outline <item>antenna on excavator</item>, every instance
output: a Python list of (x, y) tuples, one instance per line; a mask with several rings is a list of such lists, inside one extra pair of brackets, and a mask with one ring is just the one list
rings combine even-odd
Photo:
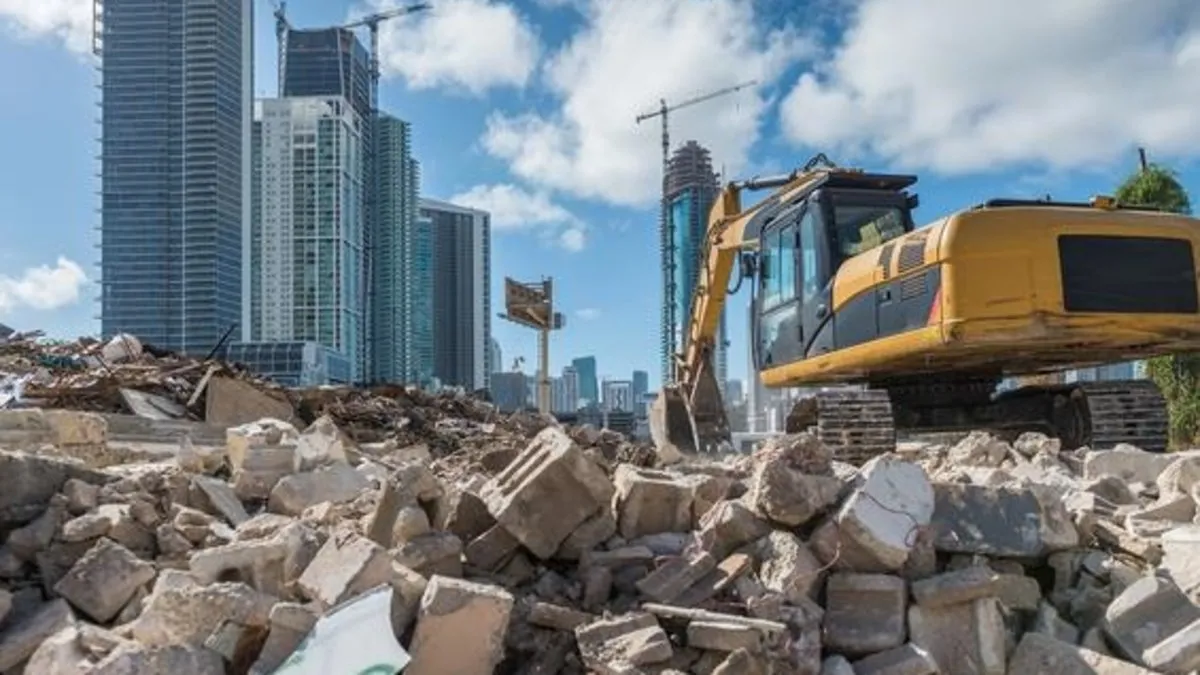
[[(758, 80), (752, 80), (707, 93), (670, 106), (665, 99), (660, 99), (660, 107), (656, 110), (637, 115), (635, 119), (636, 124), (661, 116), (662, 183), (660, 205), (660, 244), (666, 257), (664, 268), (666, 295), (664, 299), (664, 344), (667, 348), (666, 359), (671, 362), (671, 356), (681, 345), (674, 344), (679, 319), (676, 315), (674, 271), (675, 251), (675, 235), (667, 202), (670, 143), (669, 130), (669, 113), (739, 91), (758, 84)], [(664, 382), (673, 381), (675, 376), (673, 367), (668, 366), (663, 375)]]

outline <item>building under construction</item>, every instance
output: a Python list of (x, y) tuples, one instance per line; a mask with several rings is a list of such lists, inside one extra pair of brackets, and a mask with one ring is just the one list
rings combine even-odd
[[(718, 179), (713, 167), (709, 151), (694, 141), (689, 141), (673, 153), (667, 167), (665, 186), (666, 219), (660, 234), (664, 287), (661, 334), (661, 361), (663, 382), (672, 381), (671, 354), (682, 349), (695, 288), (705, 249), (704, 242), (709, 212), (719, 193)], [(726, 342), (727, 336), (725, 318), (722, 314), (714, 359), (718, 384), (723, 389), (727, 376)]]

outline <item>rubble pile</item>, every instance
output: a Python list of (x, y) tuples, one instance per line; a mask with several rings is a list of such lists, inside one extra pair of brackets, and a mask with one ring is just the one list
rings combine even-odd
[[(106, 418), (93, 412), (29, 409), (0, 411), (0, 440), (40, 436), (48, 452), (0, 451), (0, 673), (236, 673), (403, 672), (409, 675), (514, 673), (638, 673), (883, 675), (887, 674), (1188, 673), (1200, 668), (1200, 559), (1196, 504), (1200, 453), (1150, 454), (1131, 447), (1066, 453), (1046, 437), (1028, 433), (1010, 444), (979, 432), (951, 446), (908, 442), (860, 467), (842, 464), (808, 434), (772, 439), (751, 455), (659, 466), (616, 434), (556, 426), (535, 417), (493, 422), (484, 405), (461, 400), (431, 419), (367, 399), (367, 415), (354, 399), (333, 399), (307, 427), (268, 417), (227, 429), (224, 446), (206, 449), (186, 442), (164, 462), (97, 463), (94, 446), (108, 444)], [(438, 458), (426, 443), (356, 439), (345, 427), (384, 428), (394, 414), (459, 439), (457, 451)]]

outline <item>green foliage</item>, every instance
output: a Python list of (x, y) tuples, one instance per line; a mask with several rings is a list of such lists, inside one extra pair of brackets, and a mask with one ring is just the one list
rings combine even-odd
[(1190, 201), (1187, 193), (1177, 179), (1174, 172), (1155, 164), (1149, 164), (1145, 171), (1140, 171), (1127, 178), (1117, 190), (1115, 196), (1119, 202), (1132, 205), (1154, 206), (1174, 213), (1191, 214)]
[[(1157, 357), (1147, 361), (1147, 374), (1162, 391), (1169, 407), (1171, 441), (1174, 446), (1192, 445), (1200, 434), (1200, 354), (1190, 353)], [(1125, 180), (1116, 192), (1116, 199), (1124, 204), (1154, 206), (1174, 213), (1191, 214), (1190, 201), (1187, 193), (1172, 171), (1158, 165), (1151, 164)]]

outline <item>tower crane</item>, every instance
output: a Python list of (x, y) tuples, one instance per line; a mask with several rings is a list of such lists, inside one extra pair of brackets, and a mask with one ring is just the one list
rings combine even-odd
[[(655, 117), (661, 117), (662, 180), (660, 206), (660, 245), (669, 262), (664, 265), (666, 296), (664, 300), (664, 345), (667, 340), (674, 342), (678, 324), (674, 299), (675, 290), (674, 271), (674, 230), (667, 203), (669, 158), (670, 149), (669, 128), (669, 113), (739, 91), (758, 84), (757, 80), (751, 80), (701, 95), (670, 106), (665, 99), (660, 99), (660, 108), (636, 116), (635, 123), (639, 124)], [(664, 381), (673, 378), (673, 368), (667, 367), (663, 375)], [(672, 344), (665, 352), (668, 359), (677, 346)]]

